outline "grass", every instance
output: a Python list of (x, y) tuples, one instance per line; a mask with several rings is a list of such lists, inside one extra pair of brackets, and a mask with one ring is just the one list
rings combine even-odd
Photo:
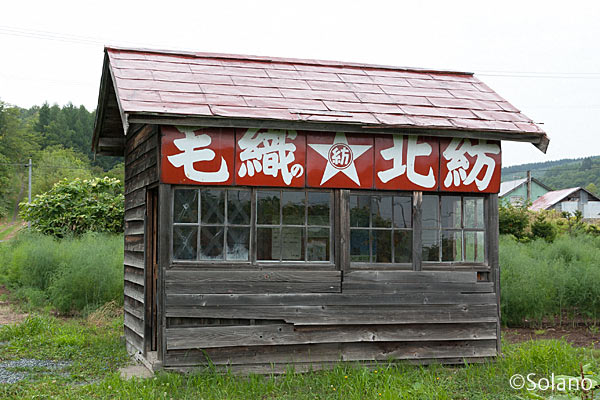
[(28, 232), (22, 232), (14, 239), (5, 243), (0, 243), (0, 282), (10, 288), (34, 308), (50, 305), (63, 314), (78, 313), (89, 313), (104, 303), (114, 300), (122, 302), (123, 284), (123, 235), (97, 234), (92, 233), (73, 238), (68, 238), (59, 240), (49, 236)]
[(501, 237), (500, 246), (501, 284), (502, 291), (501, 304), (503, 323), (519, 326), (526, 320), (541, 322), (545, 319), (573, 320), (581, 319), (598, 324), (600, 319), (600, 238), (589, 235), (560, 235), (552, 244), (540, 239), (527, 243), (520, 243), (507, 236)]
[(509, 377), (516, 373), (546, 376), (552, 374), (576, 374), (580, 364), (591, 363), (597, 372), (600, 365), (600, 353), (591, 349), (574, 348), (564, 341), (544, 340), (513, 344), (504, 343), (504, 356), (493, 362), (455, 367), (437, 365), (415, 366), (403, 363), (383, 363), (377, 367), (368, 368), (355, 364), (339, 364), (333, 370), (299, 374), (290, 369), (285, 374), (266, 376), (252, 375), (244, 377), (218, 373), (209, 369), (188, 375), (162, 372), (147, 380), (134, 379), (127, 381), (121, 379), (116, 369), (128, 362), (122, 339), (122, 316), (117, 316), (121, 310), (113, 304), (102, 309), (86, 318), (59, 319), (45, 314), (33, 315), (21, 324), (0, 328), (0, 341), (7, 341), (0, 348), (0, 359), (7, 360), (25, 358), (48, 359), (72, 362), (62, 371), (51, 371), (41, 368), (31, 370), (21, 369), (32, 373), (29, 379), (18, 383), (0, 385), (0, 399), (48, 399), (52, 398), (87, 399), (359, 399), (513, 399), (525, 393), (509, 388)]
[(0, 241), (3, 240), (16, 231), (22, 226), (20, 223), (16, 223), (11, 225), (2, 226), (2, 229), (0, 229)]

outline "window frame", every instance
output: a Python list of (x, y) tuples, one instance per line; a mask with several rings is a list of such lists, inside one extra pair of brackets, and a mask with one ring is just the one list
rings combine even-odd
[[(338, 270), (337, 266), (336, 257), (338, 250), (336, 234), (338, 221), (336, 217), (337, 206), (335, 189), (263, 187), (203, 185), (170, 185), (171, 189), (169, 194), (170, 204), (168, 205), (170, 214), (169, 221), (169, 253), (170, 267), (175, 268), (180, 267), (206, 269), (263, 269), (326, 270)], [(329, 193), (330, 198), (329, 217), (329, 261), (258, 260), (257, 259), (257, 228), (264, 225), (257, 225), (257, 192), (262, 191), (284, 191), (305, 192), (307, 197), (309, 192)], [(201, 189), (241, 190), (250, 192), (250, 205), (251, 211), (249, 227), (250, 231), (249, 244), (249, 260), (227, 260), (225, 247), (223, 251), (224, 258), (220, 260), (203, 260), (199, 258), (200, 244), (200, 229), (202, 225), (200, 213), (201, 204), (200, 193)], [(198, 226), (197, 249), (196, 259), (188, 260), (174, 258), (173, 250), (174, 226)], [(174, 223), (175, 194), (175, 190), (198, 190), (198, 206), (199, 214), (197, 223)], [(281, 213), (284, 205), (280, 204), (280, 224), (271, 226), (297, 226), (295, 225), (284, 225)], [(227, 206), (225, 206), (224, 216), (224, 222), (221, 226), (227, 226)], [(305, 223), (307, 223), (308, 214), (307, 210), (308, 204), (305, 204)], [(224, 245), (226, 247), (227, 229), (224, 229)], [(310, 226), (304, 224), (305, 234)], [(208, 224), (205, 226), (215, 226), (219, 224)], [(237, 227), (242, 226), (234, 223), (232, 226)], [(305, 244), (305, 258), (307, 254), (307, 248)], [(227, 204), (227, 196), (225, 196), (225, 205)], [(315, 227), (325, 227), (323, 224)], [(307, 235), (304, 242), (308, 241)]]
[[(348, 232), (343, 232), (342, 235), (347, 235), (347, 249), (343, 250), (347, 252), (348, 266), (350, 269), (361, 270), (386, 269), (397, 270), (413, 270), (414, 260), (414, 251), (413, 251), (415, 240), (415, 223), (414, 219), (415, 215), (414, 198), (415, 192), (411, 191), (372, 190), (371, 190), (350, 190), (347, 199), (347, 216), (340, 216), (348, 219)], [(357, 196), (379, 196), (384, 195), (388, 196), (409, 197), (411, 201), (411, 228), (394, 228), (392, 220), (392, 226), (388, 228), (384, 227), (372, 227), (372, 217), (371, 202), (369, 202), (369, 227), (355, 227), (354, 229), (368, 230), (369, 234), (369, 259), (372, 259), (372, 236), (371, 231), (376, 230), (391, 231), (392, 245), (393, 249), (393, 235), (394, 231), (406, 231), (410, 230), (412, 232), (411, 253), (411, 261), (403, 263), (380, 263), (372, 262), (352, 261), (350, 251), (352, 226), (350, 224), (350, 197), (354, 195)], [(392, 209), (393, 207), (393, 199), (392, 201)]]
[[(438, 196), (438, 225), (435, 229), (438, 235), (440, 245), (438, 251), (439, 261), (428, 261), (421, 259), (422, 269), (451, 269), (454, 267), (470, 267), (479, 271), (489, 271), (489, 224), (490, 218), (488, 209), (489, 207), (489, 195), (485, 193), (447, 192), (423, 192), (423, 196), (430, 195)], [(442, 203), (441, 198), (444, 197), (460, 197), (461, 201), (461, 228), (446, 228), (442, 226)], [(443, 249), (442, 242), (443, 238), (442, 234), (444, 231), (449, 232), (462, 232), (462, 248), (463, 260), (459, 261), (442, 261)], [(470, 261), (464, 261), (465, 247), (464, 232), (484, 232), (484, 257), (482, 262)], [(464, 220), (465, 198), (483, 198), (483, 228), (464, 228)], [(435, 230), (430, 228), (420, 228), (423, 230)], [(423, 246), (421, 242), (421, 254), (423, 250)]]

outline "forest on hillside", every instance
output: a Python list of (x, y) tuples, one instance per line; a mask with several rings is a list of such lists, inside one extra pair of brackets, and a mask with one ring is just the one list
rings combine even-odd
[(529, 169), (533, 176), (548, 186), (555, 190), (576, 187), (583, 187), (600, 196), (600, 156), (575, 159), (567, 159), (538, 163), (531, 163), (508, 167), (502, 169), (502, 181), (507, 181), (526, 177), (526, 173)]
[(91, 178), (97, 176), (108, 176), (122, 179), (123, 173), (122, 158), (94, 156), (91, 150), (91, 143), (95, 112), (89, 111), (83, 106), (77, 107), (70, 103), (64, 106), (44, 104), (26, 109), (0, 102), (0, 218), (12, 217), (16, 215), (18, 203), (27, 197), (28, 172), (27, 161), (32, 158), (32, 191), (33, 195), (47, 191), (61, 178)]

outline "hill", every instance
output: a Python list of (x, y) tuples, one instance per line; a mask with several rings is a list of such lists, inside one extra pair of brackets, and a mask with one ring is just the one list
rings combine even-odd
[(537, 163), (531, 163), (502, 168), (502, 181), (507, 181), (526, 177), (527, 170), (530, 170), (533, 176), (552, 188), (556, 190), (578, 186), (585, 187), (599, 195), (598, 190), (600, 187), (600, 156), (594, 156), (594, 157), (566, 159)]

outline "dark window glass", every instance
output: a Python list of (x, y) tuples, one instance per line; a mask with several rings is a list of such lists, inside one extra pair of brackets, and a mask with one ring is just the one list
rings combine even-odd
[(259, 227), (257, 230), (257, 260), (279, 260), (281, 255), (280, 248), (281, 250), (281, 242), (280, 227), (274, 228), (269, 228)]
[(393, 196), (393, 203), (394, 225), (395, 228), (412, 228), (412, 198), (409, 196)]
[(188, 260), (192, 260), (196, 258), (197, 250), (197, 234), (198, 228), (195, 226), (173, 226), (173, 256), (175, 259)]
[(388, 228), (392, 226), (392, 196), (371, 196), (372, 226), (375, 227), (384, 227)]
[(325, 192), (308, 192), (308, 225), (319, 225), (326, 226), (330, 225), (330, 211), (331, 193)]
[(441, 226), (444, 228), (461, 228), (461, 196), (441, 196)]
[(224, 228), (220, 226), (201, 226), (200, 245), (200, 260), (223, 260), (223, 252)]
[(226, 259), (231, 260), (245, 261), (249, 260), (249, 247), (250, 227), (229, 227), (227, 231), (227, 240)]
[(197, 190), (177, 189), (174, 194), (174, 222), (179, 223), (198, 223), (198, 194)]
[(282, 229), (282, 243), (281, 252), (283, 260), (294, 261), (305, 261), (305, 251), (304, 248), (305, 240), (304, 235), (305, 229), (301, 227), (288, 227), (284, 226)]
[(440, 258), (439, 253), (440, 249), (439, 244), (439, 230), (423, 230), (422, 235), (422, 257), (423, 261), (439, 261)]
[(201, 222), (204, 224), (224, 224), (224, 205), (225, 191), (221, 189), (201, 189)]
[(462, 231), (454, 231), (442, 230), (442, 261), (462, 261)]
[(369, 245), (370, 247), (369, 238), (369, 229), (355, 229), (350, 231), (350, 245), (351, 261), (358, 262), (369, 262), (370, 260)]
[(283, 225), (305, 225), (305, 200), (306, 192), (283, 191), (282, 198), (282, 207)]
[(370, 196), (350, 196), (350, 223), (351, 227), (369, 227), (370, 203)]
[(439, 196), (435, 195), (423, 195), (422, 204), (422, 226), (424, 229), (429, 228), (439, 228)]
[(394, 233), (394, 263), (408, 263), (412, 262), (412, 238), (413, 232), (409, 230), (395, 230)]
[(249, 225), (251, 216), (251, 206), (250, 191), (244, 190), (228, 190), (227, 194), (228, 206), (227, 212), (228, 214), (228, 224), (245, 225)]
[(312, 228), (308, 227), (307, 252), (307, 261), (329, 261), (330, 249), (330, 228)]
[(280, 191), (258, 191), (257, 196), (257, 224), (274, 225), (280, 225)]
[(373, 240), (373, 262), (378, 263), (392, 263), (392, 246), (391, 242), (392, 236), (392, 230), (372, 230)]

